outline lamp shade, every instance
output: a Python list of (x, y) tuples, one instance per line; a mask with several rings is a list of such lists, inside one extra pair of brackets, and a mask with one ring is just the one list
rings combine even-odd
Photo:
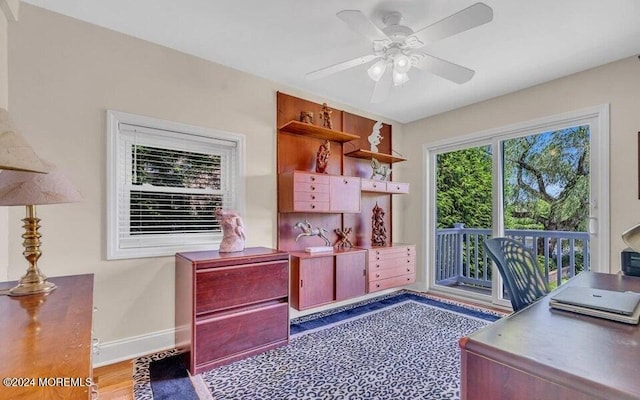
[(39, 158), (21, 135), (17, 131), (7, 110), (0, 108), (0, 170), (11, 170), (37, 172), (45, 172), (45, 168)]
[(28, 205), (36, 205), (66, 203), (81, 201), (82, 195), (65, 175), (53, 164), (43, 160), (42, 161), (46, 174), (36, 174), (28, 172), (8, 170), (0, 172), (0, 206)]
[(622, 237), (623, 241), (631, 248), (636, 252), (640, 252), (640, 224), (636, 225), (623, 232)]

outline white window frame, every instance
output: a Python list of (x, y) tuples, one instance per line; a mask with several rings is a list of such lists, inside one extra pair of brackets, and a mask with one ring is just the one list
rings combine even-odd
[(233, 157), (228, 157), (227, 161), (233, 163), (226, 173), (234, 187), (232, 200), (229, 206), (243, 215), (245, 206), (245, 136), (241, 134), (205, 128), (107, 109), (107, 235), (106, 256), (107, 260), (149, 257), (172, 256), (177, 252), (205, 250), (214, 250), (218, 248), (222, 238), (222, 233), (201, 234), (185, 233), (161, 237), (138, 235), (123, 238), (120, 233), (126, 226), (120, 214), (128, 212), (130, 204), (121, 200), (125, 183), (119, 171), (123, 163), (127, 163), (124, 143), (132, 129), (157, 137), (157, 143), (162, 144), (180, 143), (181, 148), (188, 147), (194, 151), (205, 148), (209, 144), (233, 142)]

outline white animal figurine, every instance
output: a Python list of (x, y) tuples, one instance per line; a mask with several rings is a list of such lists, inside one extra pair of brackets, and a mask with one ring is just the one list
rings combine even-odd
[(223, 238), (220, 244), (219, 252), (223, 253), (243, 251), (245, 247), (245, 236), (242, 219), (235, 211), (231, 210), (219, 209), (215, 211), (215, 217), (220, 223), (223, 233)]
[(377, 147), (380, 143), (383, 138), (381, 135), (380, 131), (383, 125), (381, 121), (377, 121), (374, 125), (372, 131), (372, 132), (368, 138), (368, 140), (370, 144), (371, 152), (378, 152), (378, 148)]

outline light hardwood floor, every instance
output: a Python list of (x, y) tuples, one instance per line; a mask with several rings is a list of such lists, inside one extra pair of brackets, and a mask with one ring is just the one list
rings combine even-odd
[(98, 386), (99, 400), (133, 400), (133, 360), (128, 360), (101, 367), (95, 368), (93, 373), (95, 382)]

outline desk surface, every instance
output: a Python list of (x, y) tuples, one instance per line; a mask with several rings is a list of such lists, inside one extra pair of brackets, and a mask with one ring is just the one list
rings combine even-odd
[[(93, 274), (50, 278), (59, 288), (50, 293), (18, 297), (0, 296), (0, 337), (2, 341), (0, 348), (0, 375), (3, 379), (12, 378), (0, 387), (0, 399), (86, 399), (90, 397), (90, 387), (92, 374), (91, 355), (91, 325), (93, 310)], [(16, 282), (1, 282), (0, 289), (13, 287)]]
[[(542, 300), (527, 308), (500, 320), (461, 340), (460, 344), (463, 351), (470, 352), (558, 385), (599, 398), (640, 398), (640, 326), (611, 321), (548, 308), (550, 295), (546, 295)], [(621, 291), (640, 291), (640, 278), (617, 275), (588, 272), (583, 272), (568, 282), (567, 285), (584, 286)]]

